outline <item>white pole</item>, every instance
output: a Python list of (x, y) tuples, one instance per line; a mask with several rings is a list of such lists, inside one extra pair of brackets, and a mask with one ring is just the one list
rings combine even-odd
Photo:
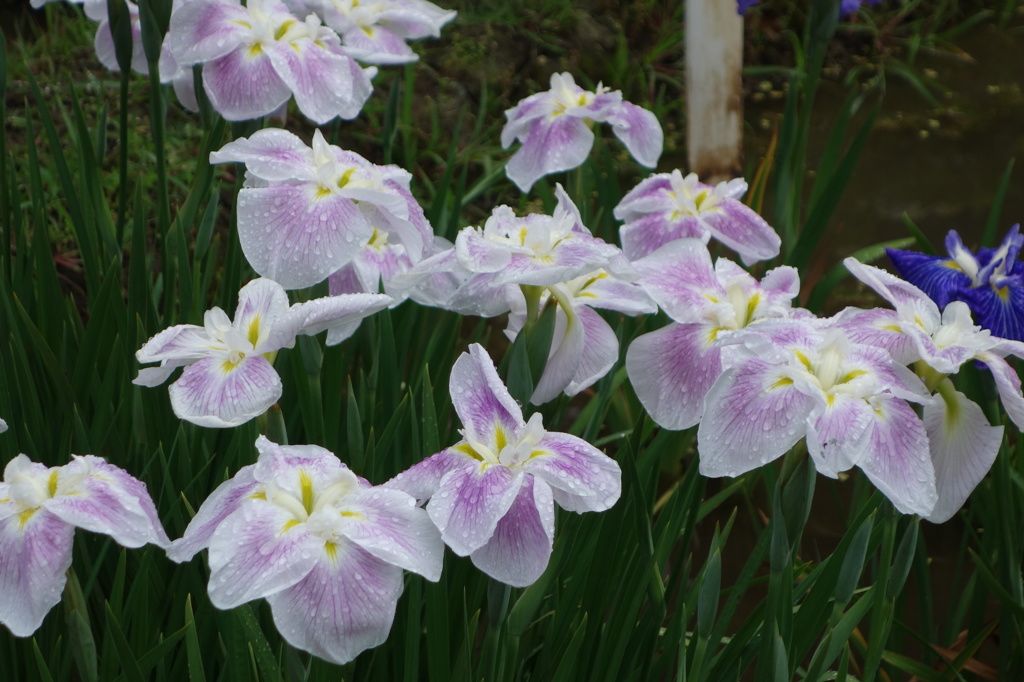
[(741, 156), (742, 140), (742, 88), (741, 77), (743, 42), (743, 18), (737, 13), (737, 0), (686, 0), (685, 37), (687, 140), (689, 171), (697, 173), (703, 182), (713, 183), (740, 176), (742, 172)]

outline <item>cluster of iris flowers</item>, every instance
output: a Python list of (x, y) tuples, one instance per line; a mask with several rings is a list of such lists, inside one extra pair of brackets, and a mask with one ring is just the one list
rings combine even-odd
[[(620, 357), (619, 338), (597, 308), (633, 316), (664, 311), (670, 324), (635, 339), (626, 351), (627, 375), (650, 418), (665, 429), (697, 428), (699, 468), (707, 476), (737, 476), (771, 462), (802, 443), (818, 472), (833, 477), (856, 466), (903, 512), (941, 523), (953, 516), (989, 469), (1003, 434), (950, 380), (969, 361), (987, 366), (1010, 420), (1024, 429), (1022, 385), (1006, 356), (1022, 357), (1020, 234), (1015, 226), (1000, 247), (971, 254), (954, 231), (947, 240), (948, 258), (892, 250), (889, 255), (904, 278), (849, 259), (847, 269), (892, 307), (848, 310), (824, 319), (794, 305), (800, 275), (788, 265), (771, 269), (759, 280), (729, 258), (713, 260), (707, 245), (712, 238), (736, 252), (746, 266), (778, 257), (781, 239), (763, 219), (740, 201), (747, 188), (742, 178), (712, 186), (679, 171), (651, 175), (626, 194), (613, 213), (622, 223), (619, 247), (592, 235), (569, 194), (558, 184), (554, 213), (521, 215), (498, 205), (483, 225), (465, 227), (451, 244), (436, 236), (411, 192), (411, 174), (395, 166), (379, 166), (314, 134), (311, 145), (285, 130), (268, 128), (225, 145), (209, 161), (245, 164), (247, 178), (237, 200), (240, 247), (258, 277), (241, 288), (233, 318), (217, 307), (206, 313), (203, 326), (180, 323), (156, 334), (138, 352), (140, 385), (158, 386), (183, 369), (168, 391), (176, 416), (203, 427), (231, 428), (264, 414), (283, 394), (274, 362), (300, 336), (326, 332), (329, 346), (346, 340), (366, 316), (409, 299), (466, 315), (509, 316), (505, 334), (514, 339), (553, 306), (556, 319), (547, 361), (528, 402), (537, 405), (579, 393), (607, 374)], [(445, 544), (496, 581), (522, 588), (535, 582), (548, 566), (555, 534), (555, 505), (577, 513), (605, 511), (622, 493), (619, 464), (579, 437), (545, 429), (539, 413), (525, 416), (483, 347), (473, 343), (451, 368), (450, 391), (463, 439), (376, 487), (321, 447), (256, 441), (257, 460), (217, 488), (200, 507), (180, 540), (166, 537), (144, 483), (93, 455), (50, 470), (22, 455), (7, 464), (0, 492), (0, 621), (19, 637), (32, 634), (61, 595), (75, 526), (109, 535), (128, 548), (154, 543), (178, 563), (209, 550), (211, 602), (224, 609), (266, 597), (280, 633), (290, 644), (332, 662), (343, 663), (387, 639), (407, 570), (438, 581)], [(295, 98), (299, 110), (316, 122), (356, 116), (370, 93), (372, 72), (355, 62), (393, 64), (416, 58), (403, 40), (433, 35), (454, 15), (422, 0), (279, 2), (275, 0), (190, 0), (175, 6), (161, 64), (167, 78), (191, 77), (191, 65), (202, 64), (203, 86), (213, 106), (228, 120), (265, 116)], [(507, 176), (524, 192), (543, 176), (577, 167), (589, 155), (596, 123), (606, 122), (641, 166), (656, 167), (664, 138), (656, 117), (602, 86), (587, 92), (568, 73), (552, 75), (550, 90), (530, 96), (508, 111), (501, 144), (522, 143), (507, 164)], [(331, 295), (291, 305), (286, 290), (306, 288), (327, 280)], [(110, 30), (101, 26), (96, 48), (102, 57)]]

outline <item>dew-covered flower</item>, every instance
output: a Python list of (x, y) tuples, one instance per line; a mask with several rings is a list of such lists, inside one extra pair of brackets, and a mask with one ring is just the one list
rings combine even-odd
[(482, 228), (466, 227), (456, 236), (455, 253), (459, 264), (471, 273), (485, 274), (491, 285), (498, 286), (509, 284), (544, 286), (563, 282), (607, 266), (620, 252), (617, 247), (593, 236), (582, 223), (578, 209), (559, 184), (555, 189), (558, 202), (553, 215), (533, 214), (518, 218), (509, 206), (496, 207)]
[(272, 113), (294, 96), (301, 113), (318, 123), (325, 123), (336, 117), (351, 119), (357, 116), (373, 90), (370, 80), (376, 72), (375, 68), (363, 69), (342, 48), (337, 34), (312, 14), (303, 20), (292, 14), (280, 0), (249, 0), (245, 7), (237, 0), (193, 0), (181, 5), (171, 16), (166, 43), (178, 67), (203, 64), (203, 84), (212, 105), (225, 119), (236, 121), (256, 118)]
[(250, 282), (239, 291), (239, 299), (233, 322), (220, 307), (207, 311), (203, 326), (187, 324), (172, 326), (152, 338), (135, 354), (140, 363), (161, 362), (159, 367), (141, 369), (133, 384), (154, 387), (164, 382), (177, 367), (185, 366), (183, 373), (169, 388), (171, 405), (177, 417), (202, 426), (220, 428), (236, 426), (262, 414), (276, 402), (282, 393), (281, 381), (272, 364), (278, 350), (292, 347), (298, 334), (312, 335), (335, 326), (345, 325), (381, 310), (392, 302), (391, 297), (380, 294), (358, 294), (326, 297), (290, 306), (285, 290), (274, 281), (261, 278)]
[(1024, 358), (1024, 343), (1000, 338), (973, 324), (968, 306), (961, 301), (951, 301), (941, 313), (936, 303), (921, 290), (881, 269), (848, 258), (844, 265), (859, 279), (888, 301), (896, 310), (862, 311), (851, 309), (840, 314), (838, 323), (859, 339), (886, 349), (902, 362), (913, 363), (928, 389), (935, 392), (937, 399), (925, 405), (923, 416), (930, 442), (931, 455), (937, 477), (938, 502), (926, 519), (940, 523), (952, 517), (991, 467), (1002, 440), (1003, 427), (990, 425), (981, 408), (955, 389), (947, 377), (956, 374), (965, 363), (978, 361), (990, 370), (1004, 409), (1018, 427), (1024, 429), (1024, 397), (1018, 375), (1004, 358), (1011, 354)]
[(609, 310), (632, 316), (657, 312), (657, 306), (640, 286), (601, 269), (573, 279), (531, 291), (512, 289), (519, 295), (514, 299), (505, 334), (513, 341), (528, 323), (529, 308), (524, 293), (538, 297), (534, 306), (539, 316), (548, 304), (555, 304), (555, 320), (548, 360), (530, 399), (531, 404), (540, 405), (553, 399), (562, 393), (573, 396), (587, 388), (605, 375), (619, 358), (619, 343), (615, 332), (594, 308)]
[(925, 426), (907, 401), (926, 403), (931, 400), (919, 379), (881, 348), (851, 342), (840, 328), (825, 328), (815, 319), (789, 319), (763, 322), (750, 338), (747, 356), (722, 373), (708, 392), (698, 431), (698, 448), (701, 473), (708, 476), (737, 476), (778, 458), (803, 439), (818, 472), (831, 477), (854, 466), (859, 467), (902, 513), (931, 514), (937, 500), (936, 481)]
[(525, 422), (520, 408), (501, 381), (489, 356), (481, 345), (475, 344), (454, 363), (449, 384), (453, 405), (464, 426), (461, 441), (398, 475), (384, 485), (406, 491), (421, 501), (429, 499), (426, 510), (447, 545), (459, 556), (469, 555), (474, 565), (492, 578), (519, 588), (535, 583), (548, 564), (554, 535), (554, 502), (571, 512), (604, 511), (616, 503), (621, 491), (620, 470), (616, 462), (585, 441), (569, 434), (545, 431), (538, 413)]
[(626, 368), (637, 396), (654, 421), (666, 429), (686, 429), (698, 423), (704, 406), (704, 397), (723, 371), (731, 367), (735, 356), (743, 348), (735, 344), (736, 335), (756, 330), (759, 322), (800, 314), (791, 307), (799, 289), (799, 275), (793, 267), (783, 266), (769, 271), (760, 282), (732, 261), (721, 257), (713, 264), (708, 248), (698, 239), (681, 239), (668, 244), (633, 264), (640, 276), (639, 282), (673, 321), (665, 327), (637, 337), (627, 349)]
[(969, 306), (974, 317), (981, 326), (1000, 338), (1024, 341), (1024, 264), (1018, 258), (1024, 239), (1018, 225), (1014, 225), (998, 248), (981, 248), (976, 255), (968, 250), (955, 230), (950, 230), (945, 243), (949, 257), (935, 256), (914, 252), (887, 248), (888, 255), (901, 276), (931, 297), (940, 308), (945, 308), (950, 301), (962, 301)]
[(615, 217), (625, 223), (620, 230), (623, 252), (631, 260), (647, 256), (665, 244), (683, 238), (697, 238), (706, 243), (713, 237), (738, 253), (746, 265), (776, 257), (780, 250), (781, 240), (771, 226), (758, 214), (739, 200), (748, 188), (742, 177), (712, 186), (699, 181), (696, 174), (691, 173), (684, 177), (678, 169), (670, 173), (655, 174), (642, 181), (627, 194), (614, 210)]
[(527, 192), (536, 180), (545, 175), (574, 168), (582, 164), (590, 153), (595, 138), (590, 126), (595, 122), (606, 122), (612, 125), (614, 134), (624, 143), (632, 156), (642, 165), (653, 168), (661, 155), (663, 144), (663, 130), (653, 113), (623, 100), (620, 91), (610, 91), (599, 84), (595, 92), (585, 91), (576, 84), (570, 73), (552, 74), (550, 91), (531, 95), (506, 112), (507, 122), (501, 133), (502, 146), (507, 149), (516, 140), (522, 141), (522, 146), (507, 163), (506, 173), (522, 191)]
[(326, 24), (338, 33), (345, 49), (352, 57), (366, 63), (377, 64), (398, 64), (416, 61), (418, 57), (405, 41), (431, 37), (439, 37), (441, 28), (457, 16), (455, 11), (445, 10), (426, 0), (300, 0), (304, 6), (321, 17)]
[(76, 527), (110, 536), (124, 547), (135, 548), (150, 543), (165, 548), (170, 542), (158, 518), (154, 504), (144, 484), (123, 470), (94, 455), (76, 456), (67, 465), (49, 468), (20, 454), (7, 464), (0, 487), (0, 621), (19, 637), (29, 636), (39, 628), (47, 612), (59, 602), (66, 580), (66, 573), (72, 562), (73, 535)]
[(266, 598), (280, 634), (293, 646), (340, 665), (351, 660), (364, 650), (384, 643), (390, 630), (398, 599), (403, 590), (403, 568), (437, 582), (442, 569), (443, 545), (436, 529), (412, 496), (401, 491), (373, 485), (355, 474), (332, 453), (320, 447), (278, 445), (261, 436), (256, 442), (259, 459), (219, 486), (202, 505), (181, 539), (174, 541), (166, 554), (175, 562), (187, 561), (204, 548), (209, 548), (210, 578), (207, 591), (214, 606), (228, 610), (255, 599)]
[(355, 258), (356, 254), (376, 236), (378, 242), (384, 235), (389, 243), (398, 244), (416, 262), (433, 243), (433, 233), (418, 203), (409, 191), (410, 174), (397, 166), (376, 166), (357, 154), (327, 143), (318, 129), (314, 134), (311, 148), (291, 132), (279, 129), (266, 129), (232, 142), (210, 155), (211, 163), (239, 162), (246, 164), (246, 186), (239, 192), (237, 206), (239, 239), (246, 258), (259, 275), (273, 279), (288, 289), (309, 287), (327, 278)]

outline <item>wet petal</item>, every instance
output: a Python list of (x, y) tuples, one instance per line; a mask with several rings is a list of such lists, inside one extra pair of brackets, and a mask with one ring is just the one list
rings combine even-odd
[(636, 338), (626, 351), (626, 369), (634, 389), (642, 404), (654, 421), (664, 428), (678, 430), (689, 428), (699, 422), (703, 409), (704, 397), (722, 372), (720, 350), (710, 345), (714, 335), (711, 326), (699, 324), (671, 324), (663, 328)]
[(214, 109), (229, 121), (249, 120), (270, 114), (290, 99), (291, 91), (278, 74), (264, 51), (253, 48), (242, 48), (204, 65), (203, 70), (204, 87)]
[(427, 458), (388, 481), (382, 485), (403, 491), (414, 497), (421, 503), (425, 501), (438, 491), (441, 481), (449, 472), (460, 468), (473, 467), (478, 466), (478, 461), (465, 454), (453, 448), (449, 448)]
[(43, 503), (46, 509), (66, 522), (90, 531), (108, 535), (124, 547), (134, 548), (150, 543), (165, 548), (171, 543), (160, 521), (154, 504), (145, 485), (122, 469), (92, 455), (77, 456), (68, 464), (58, 469), (54, 496)]
[(613, 132), (625, 145), (631, 154), (641, 165), (651, 168), (655, 167), (663, 149), (664, 134), (656, 116), (651, 112), (628, 102), (621, 102), (610, 111), (606, 119), (613, 127)]
[(283, 389), (280, 378), (269, 362), (261, 356), (247, 356), (235, 365), (223, 357), (209, 357), (195, 363), (186, 368), (179, 379), (168, 388), (172, 407), (177, 417), (201, 426), (217, 428), (236, 426), (264, 413), (280, 398)]
[(849, 469), (859, 462), (870, 442), (869, 438), (874, 417), (872, 407), (862, 398), (841, 394), (828, 395), (825, 407), (821, 415), (810, 420), (806, 437), (808, 452), (813, 459), (818, 472), (833, 478), (837, 477), (838, 473)]
[(147, 341), (136, 354), (137, 360), (141, 363), (149, 363), (167, 360), (180, 360), (187, 361), (201, 359), (209, 355), (211, 349), (222, 349), (224, 345), (212, 339), (206, 332), (205, 328), (194, 325), (175, 325), (160, 332)]
[(525, 470), (534, 477), (544, 481), (553, 488), (554, 498), (564, 509), (580, 513), (587, 511), (604, 511), (614, 505), (621, 495), (621, 470), (616, 462), (601, 451), (582, 439), (565, 433), (548, 432), (537, 444), (531, 456), (523, 465)]
[(250, 35), (252, 19), (247, 10), (237, 2), (227, 2), (219, 0), (193, 0), (179, 6), (172, 14), (166, 40), (167, 46), (179, 64), (188, 65), (215, 60), (235, 50)]
[(551, 488), (544, 481), (528, 476), (511, 507), (500, 521), (488, 542), (470, 555), (474, 565), (491, 578), (514, 587), (526, 587), (534, 583), (542, 575), (548, 564), (552, 549), (555, 515)]
[(551, 351), (544, 369), (530, 400), (533, 405), (541, 405), (553, 399), (563, 392), (573, 380), (578, 370), (584, 351), (586, 339), (586, 329), (578, 313), (580, 309), (563, 310), (560, 305), (556, 312), (556, 321), (552, 339)]
[(929, 453), (929, 441), (923, 424), (911, 407), (901, 399), (880, 397), (873, 405), (876, 417), (869, 447), (865, 456), (858, 464), (877, 488), (882, 491), (899, 511), (927, 516), (933, 509), (937, 501), (936, 476)]
[(295, 525), (295, 519), (291, 513), (264, 500), (253, 499), (245, 501), (216, 528), (209, 541), (210, 576), (208, 590), (212, 603), (220, 609), (230, 609), (251, 600), (272, 595), (301, 581), (314, 567), (323, 553), (324, 541), (306, 531), (302, 524)]
[(278, 282), (287, 289), (305, 288), (322, 281), (353, 258), (358, 250), (371, 236), (372, 228), (352, 201), (309, 184), (243, 189), (238, 196), (238, 223), (239, 237), (246, 259), (259, 274)]
[(936, 303), (939, 308), (943, 308), (955, 298), (957, 291), (968, 288), (972, 285), (971, 277), (965, 273), (954, 259), (895, 249), (887, 248), (886, 252), (899, 274), (909, 282), (921, 290)]
[(635, 262), (634, 266), (641, 276), (639, 283), (668, 315), (676, 322), (702, 322), (706, 317), (705, 310), (711, 305), (726, 300), (727, 293), (717, 277), (708, 249), (701, 241), (694, 239), (685, 239), (672, 242), (662, 247), (652, 254)]
[(0, 520), (0, 621), (19, 637), (27, 637), (38, 629), (49, 610), (59, 602), (66, 581), (65, 574), (71, 564), (74, 527), (44, 509), (9, 516)]
[(234, 477), (220, 484), (205, 500), (189, 524), (182, 538), (173, 541), (167, 551), (168, 558), (178, 563), (190, 560), (194, 555), (209, 545), (209, 541), (217, 527), (229, 516), (237, 510), (244, 500), (255, 493), (259, 484), (253, 478), (254, 464), (241, 468)]
[(782, 456), (806, 434), (806, 421), (814, 406), (814, 400), (800, 392), (782, 368), (758, 359), (752, 359), (722, 374), (706, 395), (704, 413), (698, 429), (698, 447), (701, 474), (711, 477), (740, 475)]
[(934, 508), (924, 518), (934, 523), (942, 523), (950, 519), (964, 504), (969, 496), (990, 469), (1002, 443), (1003, 427), (990, 425), (980, 407), (955, 390), (950, 382), (945, 390), (941, 390), (934, 401), (924, 407), (923, 419), (927, 434), (935, 473), (938, 498)]
[(506, 174), (524, 193), (529, 191), (535, 181), (544, 175), (575, 168), (585, 161), (592, 147), (594, 136), (589, 127), (580, 119), (565, 114), (552, 119), (547, 117), (536, 119), (532, 122), (520, 148), (510, 159), (506, 166)]
[(573, 396), (587, 388), (606, 375), (619, 357), (619, 346), (618, 339), (613, 329), (597, 312), (586, 306), (578, 306), (576, 310), (584, 335), (583, 349), (578, 362), (577, 368), (572, 380), (564, 390), (567, 395)]
[(349, 541), (334, 545), (330, 552), (318, 552), (315, 564), (296, 585), (267, 596), (277, 629), (289, 644), (333, 663), (345, 664), (366, 649), (377, 646), (386, 640), (393, 620), (397, 601), (403, 590), (402, 572), (400, 568), (381, 561)]
[(516, 497), (523, 482), (523, 474), (501, 465), (482, 465), (456, 469), (443, 478), (438, 491), (426, 507), (432, 521), (441, 532), (443, 541), (458, 555), (465, 556), (479, 549), (491, 538), (500, 519), (506, 514)]
[(450, 378), (450, 393), (453, 405), (463, 424), (467, 435), (476, 442), (489, 443), (494, 442), (496, 430), (500, 428), (511, 434), (524, 425), (521, 408), (512, 397), (498, 375), (493, 362), (480, 344), (472, 344), (468, 352), (459, 357), (453, 367)]
[(443, 561), (444, 546), (439, 532), (425, 511), (417, 506), (415, 498), (400, 490), (375, 487), (357, 492), (345, 498), (340, 533), (374, 556), (388, 563), (419, 574), (434, 582), (440, 578)]
[(745, 264), (750, 265), (759, 261), (772, 259), (780, 254), (781, 239), (772, 227), (757, 213), (739, 201), (725, 200), (714, 210), (701, 213), (701, 220), (715, 238), (738, 253)]
[(227, 144), (219, 150), (210, 154), (210, 164), (236, 162), (246, 164), (246, 171), (270, 182), (291, 180), (312, 181), (316, 179), (312, 151), (299, 137), (286, 130), (273, 128), (266, 128), (255, 133), (248, 138), (241, 138)]
[(372, 92), (370, 77), (376, 70), (365, 70), (343, 52), (331, 50), (320, 46), (309, 39), (304, 39), (291, 44), (280, 42), (265, 45), (265, 49), (279, 77), (295, 95), (296, 102), (304, 115), (321, 125), (336, 117), (351, 119), (357, 116)]

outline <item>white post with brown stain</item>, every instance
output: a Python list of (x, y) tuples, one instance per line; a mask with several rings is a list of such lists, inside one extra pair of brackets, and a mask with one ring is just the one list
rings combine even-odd
[(689, 171), (697, 174), (703, 182), (713, 183), (741, 176), (742, 120), (742, 88), (741, 77), (743, 46), (743, 18), (737, 13), (737, 0), (686, 0), (685, 39), (687, 142)]

